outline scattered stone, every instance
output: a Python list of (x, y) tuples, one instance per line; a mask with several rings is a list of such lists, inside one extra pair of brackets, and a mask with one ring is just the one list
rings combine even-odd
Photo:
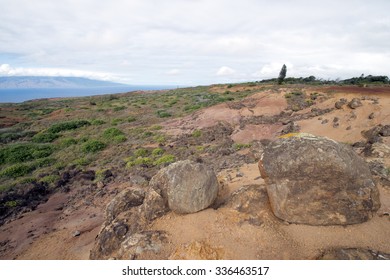
[(336, 249), (331, 249), (326, 251), (317, 258), (317, 259), (324, 260), (390, 260), (390, 254), (382, 252), (369, 249), (357, 248), (338, 248)]
[(219, 189), (218, 181), (214, 171), (204, 164), (193, 162), (189, 160), (185, 160), (174, 163), (165, 168), (161, 169), (150, 181), (150, 187), (157, 191), (161, 190), (161, 196), (167, 200), (169, 208), (174, 212), (184, 214), (197, 212), (208, 207), (213, 203), (217, 196)]
[(371, 147), (371, 155), (379, 158), (383, 158), (389, 156), (390, 156), (390, 147), (387, 145), (383, 143), (381, 143), (375, 142), (377, 143), (373, 143)]
[(352, 128), (353, 127), (349, 126), (345, 129), (347, 130), (351, 130)]
[(143, 259), (152, 259), (146, 256), (142, 257), (143, 255), (148, 254), (158, 254), (163, 246), (163, 243), (167, 241), (167, 236), (165, 232), (161, 231), (144, 231), (139, 233), (136, 233), (128, 237), (122, 242), (120, 247), (119, 254), (121, 259), (131, 259), (133, 260), (138, 258)]
[(325, 120), (322, 120), (321, 124), (326, 124), (330, 121), (327, 119), (323, 119)]
[(77, 237), (81, 235), (81, 232), (77, 230), (73, 232), (72, 231), (72, 236), (75, 237)]
[(273, 142), (265, 148), (262, 159), (259, 163), (260, 172), (267, 185), (267, 190), (272, 210), (276, 216), (291, 223), (299, 223), (313, 225), (345, 225), (366, 222), (380, 207), (379, 192), (373, 180), (369, 167), (349, 146), (340, 144), (330, 139), (303, 133), (299, 133), (286, 138), (281, 138)]
[(359, 98), (353, 98), (348, 104), (348, 105), (351, 109), (355, 109), (362, 106), (362, 104)]
[(292, 121), (290, 121), (285, 128), (283, 128), (282, 132), (281, 130), (281, 135), (292, 133), (299, 132), (300, 130), (300, 126), (294, 122)]
[(242, 177), (245, 175), (241, 172), (237, 172), (236, 175), (236, 177)]
[(370, 119), (374, 119), (375, 117), (375, 113), (373, 112), (367, 117)]
[(333, 122), (334, 123), (338, 122), (340, 119), (338, 117), (334, 117)]

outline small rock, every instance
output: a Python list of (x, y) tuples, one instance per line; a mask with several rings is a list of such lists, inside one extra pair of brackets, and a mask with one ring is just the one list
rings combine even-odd
[(339, 121), (340, 119), (338, 117), (334, 117), (333, 122), (335, 123)]
[(390, 125), (385, 125), (380, 129), (379, 133), (381, 136), (386, 137), (390, 136)]
[(351, 130), (352, 128), (353, 127), (349, 126), (345, 129), (347, 130)]
[(339, 127), (339, 123), (335, 122), (334, 124), (333, 122), (333, 127), (335, 128)]
[(329, 122), (329, 120), (327, 119), (323, 119), (325, 120), (322, 120), (321, 124), (325, 124)]
[(375, 117), (375, 113), (373, 112), (367, 117), (370, 119), (374, 119)]
[(81, 232), (77, 230), (73, 232), (72, 231), (72, 236), (75, 237), (77, 237), (81, 235)]
[(236, 177), (242, 177), (245, 175), (243, 173), (239, 172), (237, 172), (236, 175)]
[(362, 106), (362, 104), (360, 100), (361, 99), (355, 98), (354, 97), (351, 101), (351, 102), (348, 103), (348, 105), (351, 109), (355, 109)]

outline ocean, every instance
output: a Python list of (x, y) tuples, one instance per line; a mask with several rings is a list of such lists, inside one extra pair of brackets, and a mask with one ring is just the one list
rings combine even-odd
[(79, 97), (97, 95), (107, 94), (122, 93), (139, 90), (156, 90), (169, 89), (176, 88), (176, 86), (146, 86), (131, 86), (105, 87), (83, 88), (40, 88), (18, 89), (0, 89), (0, 103), (17, 103), (35, 99), (47, 98), (68, 97)]

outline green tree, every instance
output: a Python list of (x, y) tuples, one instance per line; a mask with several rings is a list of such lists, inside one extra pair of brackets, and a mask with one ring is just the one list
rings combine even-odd
[(287, 68), (285, 64), (284, 63), (280, 71), (278, 79), (278, 83), (279, 85), (282, 84), (286, 76), (287, 70)]

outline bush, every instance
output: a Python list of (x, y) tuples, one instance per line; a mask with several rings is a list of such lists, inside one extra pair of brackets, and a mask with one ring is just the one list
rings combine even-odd
[(124, 110), (128, 107), (124, 106), (120, 106), (118, 107), (114, 107), (113, 111), (117, 112), (120, 111)]
[(96, 126), (105, 124), (106, 123), (102, 120), (98, 119), (95, 119), (91, 121), (91, 125), (95, 125)]
[(69, 137), (61, 139), (59, 144), (61, 148), (65, 148), (75, 144), (77, 144), (77, 143), (76, 139)]
[(47, 132), (42, 132), (37, 134), (32, 137), (32, 141), (36, 143), (48, 143), (52, 142), (58, 138), (59, 136), (58, 134)]
[(234, 143), (233, 146), (234, 149), (238, 151), (239, 150), (246, 148), (250, 148), (251, 146), (251, 144), (246, 144)]
[(129, 123), (132, 122), (136, 121), (136, 118), (134, 116), (130, 116), (127, 120)]
[(81, 167), (84, 166), (86, 166), (91, 163), (91, 160), (84, 158), (81, 158), (74, 160), (73, 163), (74, 164)]
[(192, 134), (192, 136), (197, 138), (201, 137), (202, 133), (200, 130), (195, 130)]
[(15, 145), (10, 145), (0, 150), (0, 164), (9, 163), (20, 163), (32, 160), (46, 157), (52, 154), (53, 150), (52, 146), (47, 145), (31, 144), (13, 144)]
[(61, 132), (62, 131), (73, 130), (84, 126), (88, 126), (92, 124), (88, 121), (84, 120), (75, 120), (77, 121), (60, 122), (62, 123), (53, 124), (48, 130), (48, 132), (55, 133)]
[(6, 168), (0, 172), (0, 177), (14, 178), (14, 179), (28, 174), (34, 170), (33, 166), (29, 164), (23, 164), (19, 163)]
[(58, 181), (61, 178), (57, 175), (48, 175), (44, 177), (40, 180), (40, 182), (50, 184), (52, 184)]
[(160, 165), (167, 164), (175, 162), (175, 156), (171, 155), (165, 155), (155, 161), (154, 164), (155, 165)]
[(122, 131), (117, 128), (114, 127), (106, 129), (103, 133), (103, 137), (108, 140), (112, 140), (114, 137), (118, 136), (122, 136), (125, 134)]
[(121, 143), (127, 141), (127, 139), (125, 135), (118, 135), (114, 137), (113, 140), (114, 143)]
[(89, 140), (83, 144), (82, 149), (84, 152), (89, 153), (94, 153), (102, 150), (106, 148), (106, 144), (98, 140)]
[(164, 110), (158, 110), (160, 111), (156, 111), (158, 112), (156, 113), (158, 117), (163, 118), (171, 117), (172, 115), (172, 114)]
[(152, 151), (152, 155), (155, 156), (159, 156), (163, 154), (164, 154), (165, 151), (161, 148), (156, 148)]
[(143, 157), (148, 155), (148, 150), (147, 150), (143, 148), (141, 148), (137, 149), (134, 153), (134, 155), (137, 157)]

